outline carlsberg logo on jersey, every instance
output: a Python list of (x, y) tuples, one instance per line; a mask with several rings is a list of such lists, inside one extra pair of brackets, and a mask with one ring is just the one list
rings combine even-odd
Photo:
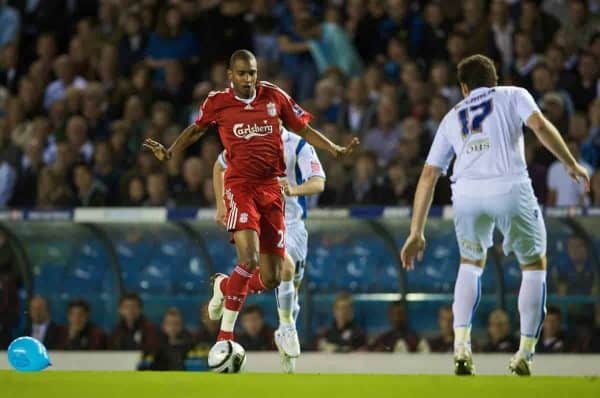
[(238, 123), (233, 125), (233, 132), (236, 137), (240, 138), (249, 139), (256, 136), (265, 136), (273, 133), (273, 126), (269, 124), (262, 125), (262, 126), (255, 123), (253, 125)]

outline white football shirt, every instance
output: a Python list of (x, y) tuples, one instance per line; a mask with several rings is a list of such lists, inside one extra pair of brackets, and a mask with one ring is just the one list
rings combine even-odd
[[(317, 177), (326, 178), (322, 165), (314, 148), (298, 135), (289, 131), (282, 127), (282, 138), (284, 146), (286, 169), (286, 174), (288, 181), (291, 186), (296, 186), (300, 185), (312, 177)], [(285, 210), (285, 219), (286, 227), (302, 221), (307, 215), (307, 197), (303, 196), (286, 197)], [(227, 168), (224, 151), (219, 155), (218, 160), (222, 167)]]
[(482, 186), (482, 180), (492, 183), (496, 181), (501, 182), (524, 180), (529, 178), (525, 158), (524, 148), (523, 125), (532, 113), (540, 110), (531, 95), (525, 89), (512, 86), (478, 87), (446, 114), (439, 126), (427, 159), (425, 163), (440, 168), (445, 173), (454, 155), (456, 159), (453, 170), (452, 181), (458, 183), (454, 186), (474, 193), (484, 193), (492, 190), (490, 185)]

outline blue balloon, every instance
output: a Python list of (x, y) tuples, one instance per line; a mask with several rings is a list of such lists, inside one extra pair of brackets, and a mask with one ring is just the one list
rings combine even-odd
[(46, 368), (50, 365), (50, 361), (46, 347), (38, 340), (32, 337), (19, 337), (10, 344), (7, 351), (8, 361), (17, 371), (40, 371)]

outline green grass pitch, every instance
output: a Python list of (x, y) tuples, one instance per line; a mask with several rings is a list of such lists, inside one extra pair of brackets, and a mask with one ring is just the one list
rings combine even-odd
[(469, 377), (413, 375), (299, 374), (294, 375), (249, 373), (236, 375), (221, 375), (209, 373), (172, 372), (61, 372), (20, 373), (13, 371), (0, 371), (0, 398), (27, 398), (31, 397), (52, 398), (184, 398), (253, 398), (324, 398), (341, 397), (345, 398), (422, 397), (450, 398), (455, 397), (467, 398), (568, 397), (578, 398), (591, 397), (600, 398), (600, 379), (593, 377), (542, 377), (520, 378), (505, 376), (483, 376)]

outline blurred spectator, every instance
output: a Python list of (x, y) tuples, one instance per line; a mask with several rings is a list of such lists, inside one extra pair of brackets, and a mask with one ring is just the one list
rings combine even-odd
[(193, 345), (193, 340), (191, 335), (188, 331), (184, 329), (184, 322), (181, 312), (176, 308), (170, 308), (164, 314), (159, 344), (158, 348), (154, 354), (151, 369), (154, 370), (185, 370), (185, 360), (188, 353), (191, 349)]
[(7, 6), (8, 0), (0, 0), (0, 48), (8, 44), (17, 42), (19, 37), (20, 23), (20, 16), (16, 9), (8, 5)]
[(120, 204), (124, 206), (130, 207), (143, 206), (147, 198), (146, 188), (145, 187), (146, 185), (143, 177), (138, 175), (134, 175), (126, 180), (126, 184), (125, 191), (122, 195), (122, 198)]
[(23, 335), (33, 337), (44, 344), (48, 350), (59, 349), (64, 346), (67, 336), (65, 328), (57, 324), (51, 319), (47, 300), (43, 297), (38, 295), (32, 297), (29, 302), (29, 318)]
[(600, 90), (598, 80), (600, 77), (600, 72), (599, 61), (593, 53), (585, 52), (580, 55), (577, 71), (578, 71), (578, 79), (573, 89), (573, 99), (575, 106), (578, 110), (586, 111), (590, 103), (597, 97)]
[[(549, 92), (543, 96), (540, 106), (544, 114), (557, 128), (564, 135), (568, 130), (568, 114), (564, 98), (557, 92)], [(553, 157), (547, 156), (553, 160), (554, 161)]]
[(219, 332), (220, 326), (220, 321), (215, 321), (210, 319), (208, 315), (208, 302), (206, 302), (200, 307), (199, 316), (199, 321), (200, 325), (194, 337), (195, 343), (199, 346), (201, 346), (207, 349), (210, 349), (216, 340)]
[(348, 293), (343, 292), (338, 294), (334, 300), (333, 311), (334, 322), (330, 329), (326, 331), (317, 341), (317, 346), (319, 350), (329, 352), (347, 352), (366, 349), (366, 335), (360, 326), (354, 321), (354, 312), (352, 296)]
[[(7, 43), (2, 47), (0, 59), (0, 86), (2, 86), (9, 90), (12, 95), (17, 94), (20, 79), (24, 73), (22, 66), (19, 62), (19, 49), (17, 43)], [(0, 25), (1, 27), (2, 12), (0, 9)]]
[(521, 14), (518, 22), (519, 28), (531, 36), (533, 41), (535, 50), (538, 52), (544, 51), (549, 38), (553, 36), (560, 26), (559, 22), (552, 16), (541, 10), (539, 6), (541, 2), (537, 0), (525, 0), (521, 2)]
[(440, 94), (446, 98), (450, 106), (453, 106), (462, 99), (462, 94), (456, 85), (451, 82), (449, 67), (448, 63), (444, 61), (437, 61), (432, 65), (430, 73), (430, 81), (433, 86), (433, 94)]
[(439, 335), (428, 339), (428, 344), (431, 352), (453, 352), (454, 350), (453, 314), (451, 306), (447, 305), (440, 308), (438, 312), (438, 319)]
[(90, 310), (89, 305), (85, 300), (77, 299), (68, 303), (68, 314), (67, 339), (62, 349), (69, 350), (101, 350), (106, 348), (106, 337), (103, 331), (92, 322), (90, 320)]
[(423, 30), (423, 38), (421, 46), (421, 55), (426, 59), (437, 60), (447, 58), (446, 42), (451, 28), (442, 8), (442, 4), (432, 1), (425, 4), (424, 15), (425, 24)]
[(496, 309), (489, 314), (488, 321), (488, 335), (489, 339), (482, 349), (483, 352), (497, 352), (514, 353), (518, 347), (518, 342), (512, 334), (510, 320), (506, 312), (501, 309)]
[(241, 318), (240, 322), (241, 330), (237, 337), (237, 342), (241, 344), (247, 351), (257, 351), (274, 350), (275, 348), (273, 339), (274, 329), (265, 323), (264, 314), (258, 305), (250, 305), (245, 307), (241, 314)]
[(578, 144), (579, 150), (581, 154), (581, 158), (595, 170), (600, 164), (600, 148), (595, 145), (590, 136), (590, 128), (589, 130), (587, 115), (582, 112), (576, 112), (569, 118), (569, 129), (568, 133), (570, 138), (574, 140)]
[(37, 192), (36, 207), (44, 209), (58, 209), (71, 207), (74, 202), (74, 197), (65, 177), (56, 170), (46, 166), (40, 173), (37, 182)]
[(510, 18), (509, 7), (506, 1), (502, 0), (492, 0), (490, 8), (490, 19), (494, 45), (498, 50), (501, 62), (500, 74), (503, 76), (507, 76), (513, 61), (513, 46), (512, 37), (515, 30), (515, 26), (513, 22)]
[(548, 306), (546, 316), (543, 324), (542, 333), (538, 341), (536, 348), (536, 352), (541, 353), (559, 353), (566, 352), (568, 348), (565, 334), (562, 330), (562, 318), (560, 309), (558, 307)]
[(92, 163), (94, 147), (88, 136), (88, 126), (86, 121), (87, 120), (80, 116), (72, 116), (67, 120), (66, 131), (66, 135), (68, 143), (73, 153), (76, 154), (76, 159), (88, 163)]
[(592, 294), (595, 290), (595, 275), (586, 243), (582, 236), (575, 235), (571, 235), (567, 242), (567, 256), (566, 261), (560, 263), (552, 270), (551, 275), (554, 290), (560, 295), (575, 294), (587, 295)]
[(167, 178), (165, 174), (161, 173), (154, 173), (147, 176), (146, 181), (146, 190), (148, 195), (148, 199), (145, 203), (146, 206), (162, 206), (173, 207), (174, 203), (168, 196), (167, 183)]
[(183, 25), (181, 13), (177, 7), (169, 6), (160, 11), (155, 32), (150, 34), (146, 51), (146, 64), (155, 70), (155, 79), (159, 82), (164, 82), (164, 69), (170, 61), (181, 60), (179, 61), (189, 60), (197, 56), (199, 52), (198, 43), (194, 34), (186, 30)]
[(406, 171), (403, 165), (400, 161), (394, 161), (388, 166), (387, 175), (391, 192), (391, 194), (386, 192), (385, 197), (387, 205), (400, 206), (409, 206), (412, 204), (412, 200), (414, 193), (414, 186), (410, 184)]
[(0, 349), (6, 349), (11, 341), (13, 328), (17, 326), (19, 315), (18, 280), (16, 272), (16, 262), (13, 250), (9, 243), (8, 237), (4, 232), (0, 231)]
[(185, 183), (183, 190), (175, 195), (175, 202), (178, 207), (197, 207), (206, 206), (207, 203), (204, 197), (204, 191), (203, 182), (205, 177), (203, 164), (201, 159), (197, 157), (189, 157), (183, 164), (183, 179)]
[(76, 205), (84, 207), (101, 207), (107, 204), (107, 193), (106, 188), (100, 181), (96, 180), (89, 165), (85, 163), (79, 163), (74, 168), (74, 184), (76, 188), (76, 194), (77, 198)]
[(353, 171), (353, 177), (351, 181), (347, 182), (340, 197), (337, 198), (337, 205), (362, 204), (378, 204), (383, 203), (383, 198), (385, 190), (377, 175), (377, 167), (376, 163), (377, 157), (371, 152), (363, 152), (357, 155)]
[(363, 77), (353, 77), (348, 83), (345, 94), (345, 101), (342, 105), (340, 111), (339, 123), (340, 127), (354, 134), (363, 134), (366, 130), (371, 120), (373, 112), (373, 108), (370, 103), (368, 96), (368, 92)]
[(100, 141), (95, 144), (93, 173), (96, 180), (97, 181), (106, 188), (106, 205), (114, 205), (118, 204), (119, 194), (119, 183), (121, 176), (121, 171), (115, 168), (115, 164), (110, 143), (106, 141)]
[(468, 44), (466, 50), (467, 54), (483, 54), (489, 56), (494, 55), (495, 47), (493, 47), (494, 43), (489, 41), (492, 33), (489, 22), (484, 12), (484, 4), (482, 0), (463, 0), (462, 5), (464, 19), (455, 26), (455, 29), (463, 33), (469, 37)]
[(399, 352), (408, 352), (427, 351), (427, 346), (420, 340), (419, 336), (408, 327), (408, 319), (404, 302), (394, 302), (389, 305), (388, 314), (388, 318), (391, 329), (377, 337), (371, 348), (374, 351)]
[[(548, 193), (546, 204), (550, 206), (579, 206), (589, 204), (589, 199), (585, 191), (585, 186), (584, 182), (577, 182), (570, 177), (564, 165), (559, 161), (555, 161), (549, 168), (547, 177)], [(592, 175), (593, 171), (592, 167), (586, 162), (581, 160), (579, 150), (575, 141), (571, 140), (567, 140), (567, 146), (573, 155), (588, 171), (589, 175)]]
[(367, 132), (362, 142), (363, 147), (367, 150), (372, 151), (376, 155), (379, 165), (386, 166), (395, 154), (397, 150), (400, 138), (402, 134), (402, 126), (398, 119), (397, 108), (397, 104), (392, 98), (386, 97), (382, 97), (377, 106), (377, 126)]
[(515, 54), (514, 62), (511, 73), (513, 84), (523, 87), (529, 90), (532, 90), (532, 80), (531, 73), (541, 58), (535, 52), (531, 38), (525, 31), (519, 31), (514, 34), (513, 39)]
[(124, 34), (119, 41), (118, 46), (119, 71), (123, 75), (129, 76), (133, 66), (143, 60), (148, 39), (146, 33), (143, 29), (141, 17), (139, 13), (131, 11), (126, 15), (124, 25)]
[(127, 293), (121, 297), (119, 304), (119, 321), (112, 332), (109, 341), (109, 348), (115, 350), (141, 350), (144, 352), (155, 352), (158, 346), (158, 329), (142, 314), (142, 302), (139, 296), (135, 293)]
[(425, 125), (425, 129), (428, 133), (430, 139), (433, 139), (441, 122), (443, 118), (449, 110), (449, 103), (448, 98), (441, 94), (437, 94), (432, 97), (430, 102), (429, 107), (428, 117), (424, 124)]
[(44, 108), (49, 109), (54, 102), (65, 97), (66, 90), (72, 86), (83, 90), (87, 83), (84, 78), (75, 74), (72, 61), (68, 55), (60, 55), (54, 62), (54, 72), (57, 78), (57, 79), (50, 84), (45, 91), (44, 100)]
[(590, 15), (587, 2), (584, 0), (571, 0), (569, 3), (569, 7), (568, 20), (566, 21), (565, 28), (567, 35), (573, 38), (576, 43), (579, 47), (585, 46), (589, 41), (593, 33), (597, 33), (599, 19), (597, 14)]

